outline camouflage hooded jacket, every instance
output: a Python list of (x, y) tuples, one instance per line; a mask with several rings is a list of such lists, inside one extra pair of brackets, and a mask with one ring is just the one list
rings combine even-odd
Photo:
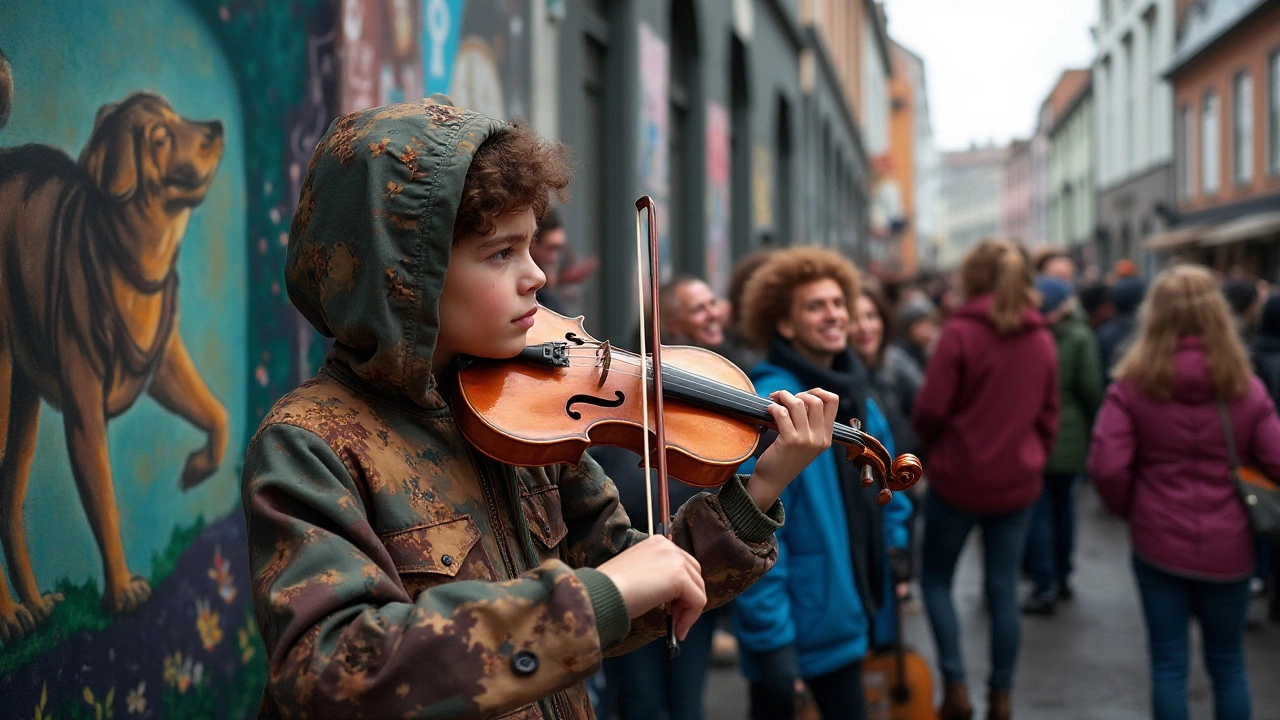
[[(468, 444), (457, 428), (430, 365), (437, 334), (438, 305), (464, 180), (475, 149), (503, 124), (443, 103), (426, 101), (363, 111), (337, 119), (320, 142), (303, 185), (290, 236), (286, 272), (289, 297), (306, 318), (335, 343), (320, 374), (277, 402), (248, 446), (242, 489), (249, 534), (254, 608), (270, 659), (268, 684), (260, 710), (262, 717), (589, 718), (593, 714), (582, 681), (596, 670), (604, 652), (624, 652), (660, 635), (666, 624), (658, 611), (631, 622), (619, 592), (605, 575), (592, 568), (646, 537), (632, 528), (611, 482), (586, 455), (576, 467), (518, 468), (491, 461)], [(675, 541), (700, 560), (712, 606), (730, 600), (770, 568), (777, 554), (772, 532), (781, 525), (781, 505), (761, 514), (736, 477), (715, 495), (702, 494), (682, 507), (673, 524)]]

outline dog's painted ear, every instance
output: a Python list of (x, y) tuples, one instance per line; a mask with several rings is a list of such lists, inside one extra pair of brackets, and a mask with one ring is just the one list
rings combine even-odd
[(90, 176), (100, 190), (118, 202), (126, 202), (132, 197), (138, 184), (139, 162), (136, 142), (130, 127), (115, 114), (119, 106), (115, 104), (107, 104), (100, 108), (95, 119), (94, 128), (89, 140), (81, 154), (79, 164)]

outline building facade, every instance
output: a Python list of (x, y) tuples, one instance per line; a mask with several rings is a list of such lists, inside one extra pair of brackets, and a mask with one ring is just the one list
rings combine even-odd
[(1087, 70), (1066, 70), (1050, 95), (1052, 118), (1049, 128), (1049, 210), (1048, 244), (1083, 254), (1095, 235), (1096, 209), (1094, 159), (1095, 124), (1091, 73)]
[(1031, 145), (1030, 140), (1015, 140), (1011, 143), (1004, 168), (1001, 193), (1001, 234), (1007, 238), (1021, 242), (1028, 247), (1032, 247), (1034, 179)]
[(1103, 0), (1096, 36), (1097, 53), (1093, 73), (1097, 134), (1096, 170), (1098, 182), (1096, 248), (1098, 260), (1106, 267), (1125, 257), (1139, 262), (1143, 241), (1168, 228), (1173, 209), (1172, 158), (1172, 86), (1162, 75), (1173, 53), (1175, 29), (1175, 0), (1156, 0), (1134, 3)]
[(1167, 78), (1172, 81), (1174, 98), (1174, 176), (1178, 224), (1163, 247), (1184, 252), (1223, 271), (1256, 274), (1272, 282), (1280, 281), (1280, 4), (1274, 0), (1210, 0), (1188, 6)]
[(1002, 191), (1008, 147), (973, 147), (968, 151), (942, 153), (943, 241), (939, 257), (939, 267), (952, 268), (957, 266), (971, 247), (982, 239), (999, 235), (1001, 229), (1002, 207)]
[(837, 247), (864, 261), (871, 254), (868, 238), (871, 173), (861, 108), (876, 127), (881, 107), (887, 147), (887, 74), (880, 90), (868, 88), (863, 65), (865, 38), (860, 22), (878, 22), (883, 72), (887, 73), (887, 38), (872, 3), (847, 3), (834, 0), (661, 0), (583, 0), (534, 19), (533, 44), (558, 47), (557, 63), (532, 71), (540, 81), (553, 74), (554, 99), (548, 101), (541, 86), (532, 104), (536, 118), (576, 151), (580, 168), (571, 190), (574, 200), (562, 210), (574, 254), (600, 258), (599, 270), (579, 288), (569, 306), (591, 318), (590, 328), (602, 335), (628, 336), (636, 322), (633, 202), (646, 193), (657, 200), (663, 277), (685, 272), (705, 277), (717, 291), (725, 288), (733, 260), (765, 244), (815, 243)]

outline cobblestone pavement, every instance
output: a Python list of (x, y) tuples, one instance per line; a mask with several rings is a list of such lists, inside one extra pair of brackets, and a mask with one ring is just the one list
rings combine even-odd
[[(1124, 523), (1106, 514), (1091, 487), (1077, 486), (1078, 530), (1074, 600), (1061, 604), (1053, 617), (1023, 617), (1021, 651), (1013, 696), (1015, 716), (1021, 720), (1141, 720), (1149, 717), (1149, 689), (1144, 630), (1137, 592), (1130, 567), (1130, 550)], [(981, 597), (981, 563), (975, 533), (965, 551), (957, 575), (956, 599), (963, 630), (970, 689), (976, 705), (975, 719), (984, 717), (988, 624)], [(1253, 720), (1280, 720), (1280, 626), (1265, 622), (1263, 605), (1256, 600), (1251, 610), (1246, 654), (1254, 705)], [(706, 695), (706, 720), (742, 720), (746, 717), (747, 685), (735, 668), (714, 668)], [(1190, 689), (1192, 720), (1212, 718), (1212, 693), (1199, 656), (1198, 638), (1193, 630), (1193, 659)], [(933, 641), (922, 609), (903, 618), (907, 641), (933, 664)], [(942, 692), (935, 679), (935, 694)]]

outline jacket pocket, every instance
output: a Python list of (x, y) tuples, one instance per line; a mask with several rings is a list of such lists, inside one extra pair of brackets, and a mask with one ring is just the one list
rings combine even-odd
[(560, 497), (559, 488), (553, 485), (521, 493), (521, 501), (531, 534), (537, 542), (539, 553), (544, 559), (558, 557), (557, 547), (567, 535), (567, 527), (564, 520)]
[(481, 534), (469, 514), (450, 520), (406, 529), (380, 536), (406, 589), (413, 596), (426, 589), (454, 580), (496, 580), (491, 564), (482, 546), (477, 548)]

